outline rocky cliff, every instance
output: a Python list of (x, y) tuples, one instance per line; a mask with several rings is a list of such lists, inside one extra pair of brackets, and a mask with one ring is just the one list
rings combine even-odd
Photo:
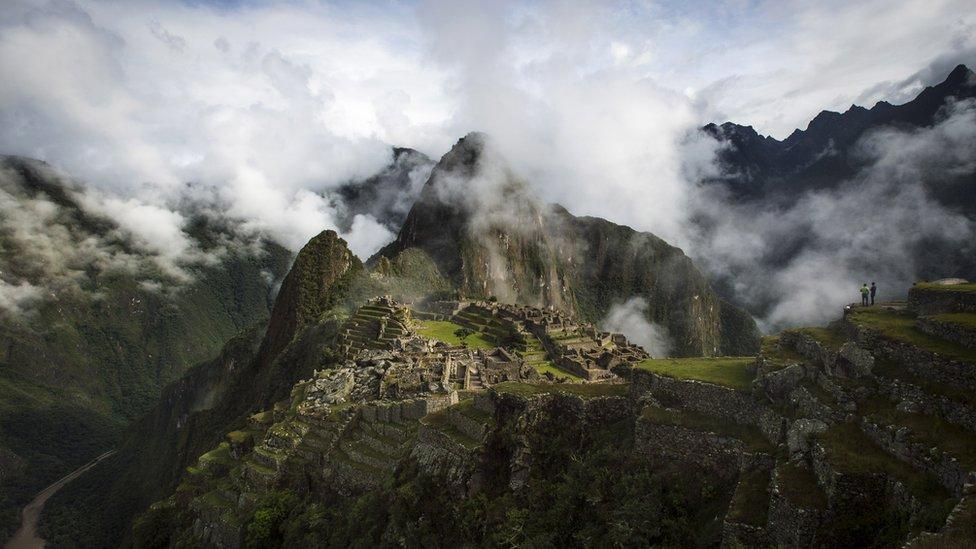
[(362, 272), (362, 265), (333, 230), (324, 232), (312, 239), (297, 256), (279, 291), (265, 334), (257, 328), (230, 340), (218, 358), (196, 366), (183, 378), (166, 388), (159, 403), (149, 414), (127, 430), (118, 453), (50, 500), (42, 526), (45, 538), (55, 545), (68, 542), (68, 537), (84, 529), (86, 542), (96, 545), (113, 545), (125, 535), (135, 514), (173, 488), (188, 464), (217, 442), (230, 426), (243, 422), (248, 415), (286, 396), (295, 380), (331, 363), (328, 347), (332, 344), (338, 323), (325, 312), (338, 303), (350, 281)]
[(533, 196), (528, 185), (514, 174), (492, 149), (488, 136), (472, 133), (459, 141), (438, 163), (395, 241), (380, 251), (371, 263), (382, 257), (393, 258), (408, 249), (422, 249), (464, 296), (494, 297), (502, 301), (557, 308), (596, 322), (605, 316), (612, 306), (635, 296), (648, 300), (647, 319), (665, 326), (675, 342), (675, 352), (681, 355), (738, 355), (757, 349), (759, 335), (751, 318), (720, 299), (684, 252), (651, 234), (638, 232), (602, 219), (577, 217), (558, 206), (544, 205)]
[[(198, 460), (175, 493), (154, 505), (135, 526), (138, 543), (201, 544), (219, 547), (367, 543), (376, 545), (471, 544), (635, 544), (810, 547), (867, 545), (964, 546), (976, 540), (976, 471), (973, 402), (964, 392), (974, 386), (975, 349), (925, 332), (926, 318), (893, 303), (850, 310), (831, 327), (794, 330), (766, 340), (758, 356), (746, 358), (647, 360), (618, 371), (628, 382), (587, 384), (506, 381), (480, 391), (433, 391), (404, 398), (372, 398), (358, 388), (390, 373), (390, 353), (356, 361), (297, 383), (286, 400), (255, 416)], [(954, 317), (959, 329), (972, 331), (972, 318)], [(956, 309), (939, 314), (969, 315)], [(929, 300), (916, 294), (916, 305)]]

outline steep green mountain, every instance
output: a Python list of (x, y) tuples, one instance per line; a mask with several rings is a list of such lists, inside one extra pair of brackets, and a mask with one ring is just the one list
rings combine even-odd
[[(742, 353), (759, 345), (752, 318), (722, 303), (682, 252), (653, 236), (597, 219), (575, 217), (558, 207), (539, 207), (513, 178), (501, 178), (501, 188), (478, 189), (472, 180), (482, 178), (483, 137), (475, 134), (465, 138), (441, 160), (409, 215), (398, 239), (363, 266), (334, 232), (326, 231), (309, 242), (298, 255), (279, 292), (268, 327), (259, 344), (256, 332), (231, 341), (218, 360), (199, 366), (166, 390), (157, 408), (128, 431), (118, 453), (57, 494), (48, 504), (42, 525), (45, 538), (56, 545), (79, 539), (83, 545), (112, 545), (121, 539), (131, 541), (129, 528), (135, 515), (176, 488), (202, 453), (218, 444), (228, 431), (247, 431), (259, 413), (283, 406), (298, 381), (338, 367), (344, 356), (340, 348), (346, 322), (365, 301), (384, 295), (412, 303), (456, 297), (490, 297), (494, 300), (555, 308), (598, 321), (615, 303), (636, 295), (648, 299), (651, 319), (666, 325), (682, 354)], [(445, 197), (458, 190), (462, 193), (480, 193), (489, 203), (468, 204)], [(442, 188), (446, 181), (458, 182), (458, 189)]]
[(648, 300), (647, 320), (666, 326), (678, 355), (739, 355), (758, 349), (758, 333), (752, 318), (717, 296), (689, 258), (682, 251), (651, 234), (638, 232), (602, 219), (574, 216), (561, 207), (541, 204), (493, 152), (486, 136), (472, 133), (459, 141), (439, 162), (395, 241), (377, 254), (389, 258), (412, 248), (424, 251), (465, 297), (495, 297), (501, 301), (555, 308), (579, 314), (593, 323), (603, 318), (614, 305), (636, 296)]
[(341, 321), (357, 303), (378, 295), (393, 294), (402, 297), (444, 291), (449, 287), (426, 258), (407, 253), (389, 264), (385, 274), (367, 272), (334, 231), (326, 231), (311, 240), (297, 256), (279, 291), (266, 333), (254, 329), (231, 340), (217, 359), (197, 366), (166, 389), (153, 411), (129, 428), (119, 446), (119, 452), (55, 495), (47, 504), (42, 523), (42, 536), (53, 545), (112, 546), (127, 537), (132, 519), (154, 501), (169, 493), (200, 454), (219, 442), (226, 431), (245, 426), (249, 416), (287, 397), (296, 381), (310, 376), (314, 370), (335, 367), (336, 357), (332, 347)]
[[(556, 383), (496, 359), (520, 354), (523, 343), (498, 332), (542, 337), (550, 357), (553, 337), (575, 347), (600, 333), (587, 328), (564, 338), (568, 317), (538, 308), (477, 300), (449, 316), (452, 322), (488, 325), (482, 334), (503, 348), (477, 360), (468, 347), (433, 342), (412, 330), (430, 321), (412, 319), (408, 308), (384, 297), (365, 304), (340, 329), (339, 342), (321, 369), (296, 382), (285, 398), (239, 423), (187, 468), (177, 488), (134, 521), (133, 542), (139, 547), (537, 546), (964, 547), (976, 541), (976, 423), (971, 392), (976, 386), (976, 285), (925, 284), (913, 289), (907, 301), (846, 309), (842, 318), (826, 327), (791, 330), (766, 339), (756, 356), (622, 360), (611, 379)], [(445, 357), (478, 365), (479, 383), (459, 373)], [(397, 339), (372, 328), (397, 325)], [(626, 342), (613, 337), (608, 350), (628, 348)]]
[(164, 386), (184, 373), (192, 365), (214, 356), (226, 341), (244, 329), (267, 320), (273, 280), (282, 278), (291, 254), (277, 245), (265, 242), (258, 253), (223, 245), (231, 234), (216, 221), (197, 216), (186, 229), (202, 254), (213, 254), (214, 261), (185, 267), (186, 280), (177, 281), (151, 256), (134, 244), (111, 220), (83, 206), (81, 191), (40, 162), (4, 156), (0, 161), (0, 440), (0, 540), (8, 536), (19, 522), (19, 507), (43, 486), (118, 443), (126, 424), (150, 411)]

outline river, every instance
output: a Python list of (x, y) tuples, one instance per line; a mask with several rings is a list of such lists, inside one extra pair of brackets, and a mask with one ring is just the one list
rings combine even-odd
[(21, 526), (10, 540), (5, 544), (4, 549), (42, 549), (46, 542), (39, 537), (36, 528), (44, 506), (47, 500), (66, 484), (78, 477), (104, 459), (114, 454), (116, 450), (111, 450), (101, 455), (79, 468), (73, 471), (39, 492), (31, 502), (22, 509), (22, 522)]

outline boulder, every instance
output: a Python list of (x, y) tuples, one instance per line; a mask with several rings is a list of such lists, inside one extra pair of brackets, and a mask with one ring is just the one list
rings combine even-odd
[(803, 379), (805, 372), (803, 366), (799, 364), (792, 365), (769, 373), (762, 377), (761, 383), (766, 394), (772, 401), (781, 401), (787, 398), (790, 393), (800, 384)]
[(860, 347), (855, 342), (846, 342), (840, 349), (835, 364), (835, 373), (843, 377), (854, 378), (860, 378), (871, 374), (874, 364), (874, 357), (870, 352)]
[(787, 433), (787, 445), (791, 457), (797, 454), (806, 454), (811, 448), (810, 440), (811, 436), (822, 433), (828, 428), (827, 424), (820, 420), (804, 418), (794, 421)]

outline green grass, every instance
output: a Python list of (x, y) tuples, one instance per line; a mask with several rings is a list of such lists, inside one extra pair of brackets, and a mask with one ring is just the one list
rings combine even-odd
[(825, 494), (819, 485), (812, 471), (808, 468), (799, 466), (790, 462), (779, 464), (776, 471), (780, 493), (790, 501), (796, 507), (808, 509), (824, 509), (827, 503)]
[(895, 311), (879, 309), (858, 309), (850, 317), (852, 322), (864, 327), (878, 331), (887, 338), (912, 345), (931, 352), (953, 359), (969, 363), (976, 364), (976, 350), (968, 349), (957, 343), (926, 334), (917, 328), (915, 315), (907, 311)]
[(976, 314), (972, 313), (948, 313), (934, 316), (933, 319), (937, 321), (964, 326), (971, 328), (976, 328)]
[(492, 419), (492, 415), (485, 411), (475, 407), (473, 397), (462, 401), (450, 408), (469, 418), (480, 423), (486, 423)]
[(569, 383), (533, 384), (518, 382), (505, 382), (491, 386), (496, 392), (515, 394), (522, 396), (529, 396), (556, 393), (566, 393), (588, 398), (610, 396), (626, 396), (629, 392), (629, 384), (589, 384)]
[(976, 283), (949, 285), (926, 283), (917, 283), (914, 287), (919, 289), (952, 292), (976, 292)]
[(706, 358), (697, 357), (689, 358), (649, 359), (638, 364), (637, 368), (651, 372), (679, 379), (686, 379), (707, 382), (729, 387), (738, 390), (748, 390), (755, 377), (755, 369), (752, 367), (755, 361), (754, 357), (728, 357)]
[(847, 340), (845, 336), (838, 330), (830, 328), (818, 327), (808, 327), (806, 328), (800, 328), (799, 331), (810, 336), (831, 350), (837, 351)]
[[(455, 346), (460, 346), (463, 340), (454, 333), (458, 330), (463, 328), (461, 325), (448, 321), (439, 321), (425, 320), (423, 321), (417, 321), (418, 325), (417, 331), (421, 336)], [(476, 333), (471, 334), (464, 338), (463, 343), (466, 343), (468, 347), (478, 349), (489, 349), (495, 346), (481, 333)]]
[(213, 462), (218, 463), (228, 463), (233, 460), (230, 455), (229, 446), (227, 442), (221, 442), (216, 448), (200, 456), (199, 461), (201, 464)]
[(573, 382), (582, 382), (584, 379), (572, 373), (559, 368), (550, 361), (546, 361), (541, 363), (535, 363), (529, 364), (541, 375), (545, 375), (546, 373), (550, 373), (557, 378), (566, 378)]
[(227, 433), (226, 437), (230, 443), (240, 445), (246, 443), (253, 438), (254, 434), (252, 431), (242, 430), (235, 430)]
[(857, 425), (850, 423), (838, 423), (819, 436), (827, 452), (827, 459), (834, 468), (844, 473), (870, 475), (883, 472), (905, 484), (912, 492), (926, 501), (941, 502), (949, 498), (950, 494), (938, 482), (935, 478), (915, 470), (887, 453), (863, 433)]
[(741, 476), (729, 508), (728, 518), (734, 521), (756, 526), (765, 526), (767, 522), (767, 517), (769, 506), (769, 471), (758, 469), (745, 472)]
[(976, 394), (972, 391), (953, 385), (939, 383), (917, 376), (905, 367), (890, 360), (876, 360), (873, 373), (882, 377), (899, 380), (917, 386), (927, 393), (943, 397), (971, 407), (976, 407)]
[(901, 412), (887, 399), (879, 397), (864, 401), (860, 405), (861, 411), (879, 418), (887, 424), (906, 427), (911, 430), (910, 439), (927, 447), (936, 447), (954, 457), (968, 470), (976, 470), (976, 436), (965, 428), (946, 422), (940, 418), (922, 414)]
[(780, 336), (764, 336), (761, 341), (760, 355), (764, 357), (767, 361), (768, 365), (772, 367), (772, 371), (778, 370), (793, 364), (802, 363), (806, 360), (804, 357), (792, 349), (786, 348), (780, 345)]
[(762, 435), (758, 428), (750, 425), (738, 424), (719, 418), (685, 410), (668, 409), (650, 405), (644, 407), (641, 419), (657, 424), (679, 426), (694, 430), (710, 432), (740, 440), (746, 444), (751, 451), (772, 452), (774, 448)]

